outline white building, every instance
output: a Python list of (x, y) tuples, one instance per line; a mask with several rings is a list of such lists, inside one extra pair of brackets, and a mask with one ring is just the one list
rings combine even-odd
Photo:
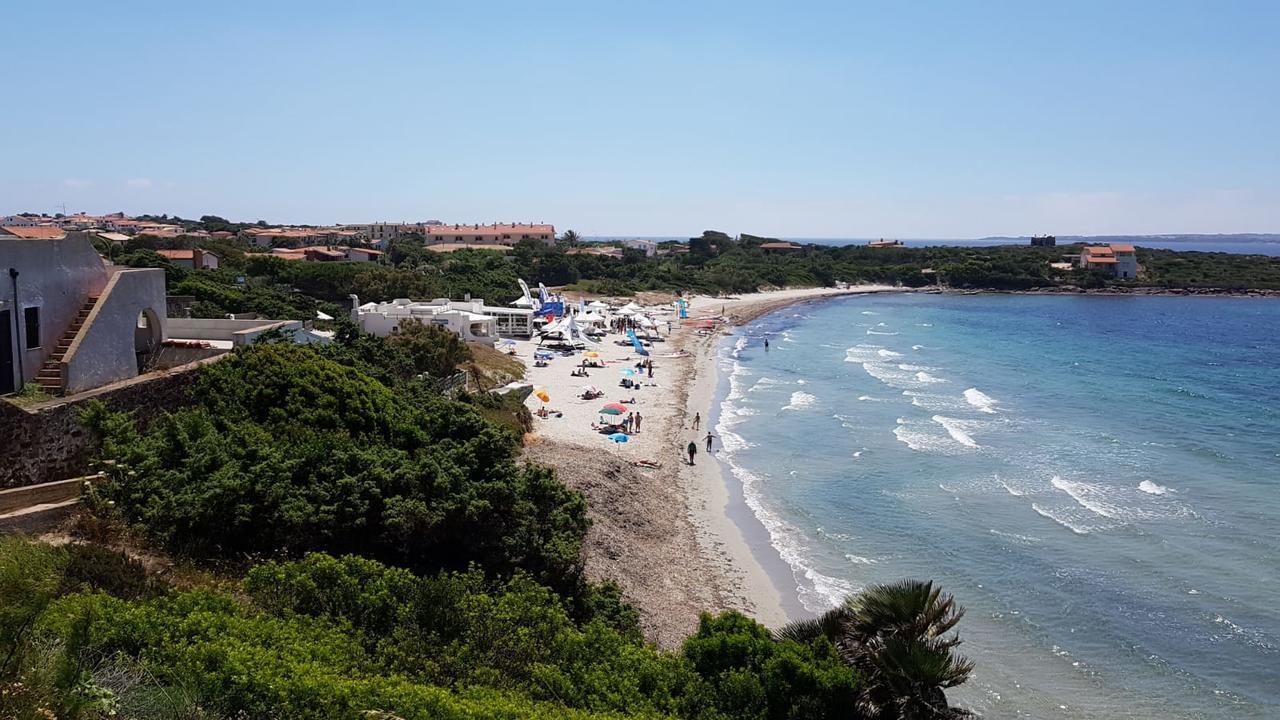
[(493, 317), (476, 311), (472, 301), (455, 303), (446, 299), (439, 299), (428, 302), (414, 301), (404, 298), (382, 303), (369, 303), (360, 305), (353, 295), (353, 320), (366, 332), (382, 337), (388, 336), (407, 323), (418, 322), (423, 324), (445, 326), (466, 341), (493, 345), (498, 338), (497, 320)]
[(653, 257), (657, 251), (657, 244), (654, 240), (636, 239), (623, 240), (622, 244), (626, 248), (643, 251), (646, 257)]
[(4, 288), (0, 295), (0, 395), (14, 391), (31, 381), (53, 395), (74, 393), (133, 377), (165, 340), (165, 276), (160, 268), (132, 269), (106, 265), (85, 234), (74, 232), (61, 237), (29, 238), (0, 232), (0, 273), (4, 273)]

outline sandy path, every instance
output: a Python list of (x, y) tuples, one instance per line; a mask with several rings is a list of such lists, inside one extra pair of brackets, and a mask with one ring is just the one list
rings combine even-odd
[[(714, 349), (728, 328), (784, 306), (835, 295), (894, 289), (868, 285), (845, 290), (817, 289), (775, 291), (725, 299), (696, 296), (690, 300), (690, 315), (696, 319), (724, 316), (728, 320), (717, 332), (700, 334), (691, 327), (675, 327), (665, 342), (653, 345), (654, 378), (636, 376), (643, 384), (637, 391), (619, 388), (622, 371), (639, 359), (631, 348), (614, 344), (621, 336), (612, 333), (592, 349), (600, 353), (606, 367), (591, 370), (589, 379), (569, 376), (582, 357), (556, 357), (546, 368), (533, 367), (533, 342), (518, 343), (517, 354), (529, 366), (528, 380), (551, 395), (546, 407), (560, 411), (563, 417), (535, 418), (535, 432), (528, 449), (529, 459), (555, 467), (565, 483), (586, 493), (593, 525), (587, 536), (584, 557), (589, 576), (617, 579), (627, 596), (640, 610), (647, 637), (671, 648), (696, 628), (698, 612), (738, 608), (773, 628), (787, 621), (780, 591), (793, 592), (793, 588), (778, 589), (749, 548), (741, 529), (725, 514), (729, 496), (723, 469), (712, 453), (699, 452), (694, 467), (684, 462), (684, 445), (705, 434), (718, 380)], [(641, 430), (626, 443), (617, 445), (591, 428), (603, 403), (633, 399), (631, 406), (642, 415)], [(605, 392), (604, 398), (589, 401), (578, 399), (582, 386), (591, 384)], [(658, 469), (635, 468), (631, 463), (643, 459), (661, 463)], [(701, 414), (702, 430), (695, 433), (690, 424), (695, 413)], [(531, 396), (528, 406), (535, 411), (544, 404)]]

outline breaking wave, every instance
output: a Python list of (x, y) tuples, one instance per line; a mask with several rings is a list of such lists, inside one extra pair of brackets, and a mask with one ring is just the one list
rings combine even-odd
[(1166, 487), (1149, 480), (1143, 480), (1138, 484), (1138, 489), (1146, 493), (1154, 495), (1164, 495), (1171, 491)]
[(971, 448), (978, 448), (979, 446), (965, 430), (962, 426), (962, 422), (958, 420), (938, 415), (934, 415), (931, 419), (946, 429), (951, 438), (962, 445)]
[(968, 403), (983, 412), (988, 413), (993, 413), (997, 412), (996, 406), (997, 401), (976, 388), (969, 388), (964, 391), (963, 395)]
[(788, 405), (784, 406), (781, 410), (798, 410), (812, 406), (817, 400), (816, 396), (802, 391), (797, 391), (792, 394)]

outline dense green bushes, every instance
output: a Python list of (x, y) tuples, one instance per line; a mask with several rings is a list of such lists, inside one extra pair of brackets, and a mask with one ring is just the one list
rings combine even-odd
[(466, 406), (429, 393), (399, 394), (361, 373), (294, 345), (269, 345), (250, 348), (203, 370), (192, 391), (196, 405), (155, 421), (143, 435), (128, 420), (98, 412), (88, 418), (102, 439), (110, 477), (95, 493), (148, 535), (171, 550), (196, 557), (225, 559), (315, 550), (360, 553), (416, 569), (463, 568), (473, 561), (501, 575), (519, 568), (561, 589), (578, 586), (579, 550), (586, 523), (583, 499), (557, 481), (549, 469), (518, 463), (516, 439)]
[(129, 600), (104, 593), (58, 593), (67, 586), (65, 550), (8, 540), (0, 542), (0, 598), (37, 600), (6, 605), (0, 619), (0, 638), (20, 632), (26, 651), (0, 673), (0, 710), (4, 717), (41, 717), (41, 707), (63, 717), (226, 717), (355, 718), (374, 710), (405, 718), (684, 717), (704, 720), (844, 717), (860, 684), (854, 672), (840, 664), (829, 643), (807, 645), (773, 639), (763, 627), (734, 612), (706, 619), (680, 653), (661, 652), (599, 617), (575, 622), (561, 596), (523, 576), (493, 582), (476, 570), (422, 577), (361, 558), (312, 555), (293, 563), (267, 563), (250, 570), (241, 598), (222, 590), (173, 591), (150, 599)]

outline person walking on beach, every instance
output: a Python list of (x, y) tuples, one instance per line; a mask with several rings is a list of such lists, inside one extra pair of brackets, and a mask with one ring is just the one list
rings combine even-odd
[(694, 462), (697, 451), (697, 446), (696, 442), (691, 441), (688, 444), (686, 449), (689, 457), (688, 464), (692, 466), (696, 463)]
[(638, 410), (632, 415), (633, 427), (633, 432), (638, 433), (640, 429), (642, 419), (642, 415)]
[(767, 352), (769, 349), (769, 341), (767, 337), (766, 337), (763, 342), (764, 348)]
[(693, 421), (692, 426), (694, 430), (698, 430), (700, 425), (700, 413), (695, 413)]
[(716, 437), (712, 433), (708, 431), (705, 437), (706, 450), (709, 454), (712, 450), (713, 441)]
[(648, 378), (653, 379), (653, 366), (652, 361), (647, 361), (647, 372)]

